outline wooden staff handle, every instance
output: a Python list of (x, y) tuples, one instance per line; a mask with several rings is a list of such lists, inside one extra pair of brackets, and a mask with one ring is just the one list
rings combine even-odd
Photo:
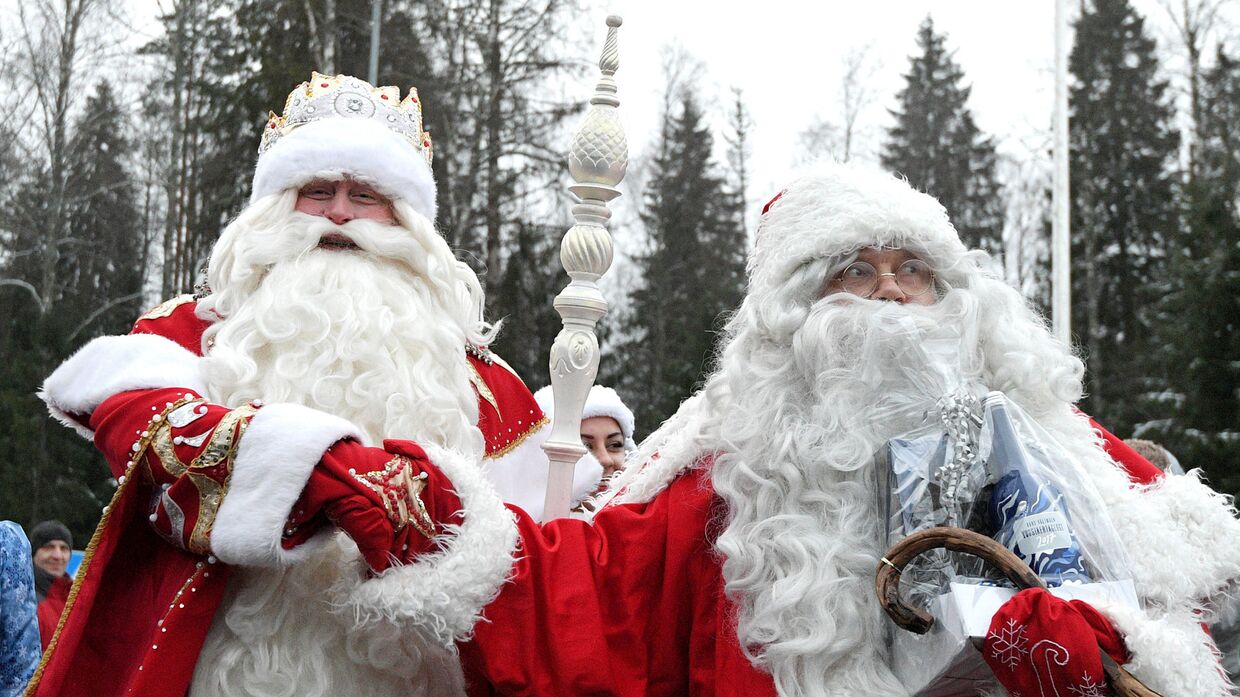
[[(882, 610), (901, 628), (919, 634), (926, 634), (936, 621), (933, 616), (905, 602), (899, 592), (899, 578), (905, 566), (916, 557), (929, 550), (942, 548), (975, 556), (994, 566), (1019, 589), (1046, 588), (1046, 584), (1027, 564), (1011, 551), (991, 538), (969, 530), (953, 527), (936, 527), (914, 533), (891, 547), (881, 560), (876, 572), (876, 590)], [(1103, 666), (1111, 687), (1119, 697), (1161, 697), (1158, 693), (1148, 688), (1117, 663), (1104, 651), (1100, 650)]]
[(905, 566), (916, 557), (927, 551), (940, 548), (974, 555), (995, 566), (1019, 588), (1046, 588), (1045, 583), (1017, 556), (1005, 547), (989, 537), (959, 527), (935, 527), (912, 534), (890, 548), (878, 566), (876, 578), (876, 589), (882, 608), (897, 625), (908, 631), (923, 635), (930, 630), (935, 620), (931, 615), (905, 602), (899, 592), (899, 577)]

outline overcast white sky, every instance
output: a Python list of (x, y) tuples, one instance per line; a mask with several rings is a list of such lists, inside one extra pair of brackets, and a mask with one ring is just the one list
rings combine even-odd
[[(1000, 151), (1021, 159), (1044, 155), (1049, 144), (1053, 89), (1054, 0), (881, 0), (876, 2), (791, 0), (584, 0), (585, 11), (566, 28), (568, 44), (579, 46), (584, 60), (595, 61), (602, 44), (607, 14), (621, 15), (619, 83), (622, 115), (634, 160), (646, 158), (657, 130), (663, 85), (662, 55), (667, 46), (678, 46), (705, 64), (705, 75), (698, 86), (719, 133), (723, 133), (731, 87), (743, 89), (753, 120), (750, 205), (755, 210), (786, 181), (796, 162), (798, 136), (816, 117), (839, 122), (841, 74), (846, 53), (867, 46), (868, 87), (873, 101), (860, 117), (861, 157), (876, 158), (910, 57), (916, 50), (916, 30), (927, 15), (931, 15), (973, 89), (969, 104), (982, 131), (996, 138)], [(1174, 39), (1163, 3), (1179, 0), (1131, 0), (1148, 21), (1151, 33), (1163, 48)], [(143, 35), (158, 32), (154, 19), (160, 0), (128, 0), (135, 25)], [(1233, 48), (1240, 44), (1240, 0), (1223, 0), (1226, 26), (1221, 34)], [(587, 97), (594, 77), (579, 88)]]
[[(755, 123), (752, 154), (753, 198), (762, 199), (778, 190), (796, 160), (797, 135), (817, 116), (838, 121), (843, 58), (851, 49), (869, 45), (868, 60), (875, 71), (869, 84), (875, 100), (861, 119), (873, 151), (881, 140), (910, 55), (916, 52), (915, 33), (926, 16), (931, 15), (973, 88), (970, 104), (981, 130), (995, 137), (1002, 151), (1021, 158), (1048, 146), (1053, 102), (1054, 0), (884, 0), (880, 2), (811, 2), (803, 0), (726, 1), (713, 3), (666, 0), (595, 0), (595, 43), (601, 43), (606, 13), (622, 15), (620, 85), (623, 117), (634, 155), (640, 156), (656, 129), (662, 86), (660, 50), (674, 43), (705, 62), (708, 73), (701, 88), (721, 108), (731, 86), (743, 88)], [(1153, 35), (1161, 46), (1172, 39), (1166, 12), (1157, 0), (1135, 0), (1134, 4), (1147, 18)], [(1235, 19), (1240, 0), (1228, 0), (1227, 17)]]
[(874, 101), (860, 119), (873, 144), (880, 139), (910, 56), (916, 50), (915, 37), (919, 25), (930, 13), (974, 87), (971, 103), (981, 129), (999, 136), (1005, 148), (1025, 149), (1019, 141), (1049, 128), (1053, 93), (1053, 1), (956, 0), (932, 3), (898, 0), (871, 3), (782, 1), (716, 3), (708, 12), (704, 3), (657, 0), (620, 0), (609, 7), (622, 17), (620, 82), (625, 124), (639, 152), (656, 129), (662, 87), (660, 47), (675, 43), (706, 63), (708, 74), (702, 90), (722, 108), (732, 86), (743, 89), (755, 123), (751, 163), (754, 171), (754, 197), (777, 191), (797, 157), (797, 135), (817, 116), (839, 121), (840, 91), (844, 55), (851, 49), (868, 46), (867, 59), (874, 72), (868, 85)]

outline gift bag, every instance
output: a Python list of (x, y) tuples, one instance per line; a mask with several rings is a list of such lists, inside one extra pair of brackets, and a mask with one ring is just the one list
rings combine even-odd
[[(917, 425), (886, 443), (876, 455), (876, 484), (883, 550), (917, 531), (938, 526), (962, 527), (994, 538), (1026, 562), (1060, 598), (1084, 600), (1098, 606), (1138, 604), (1131, 580), (1126, 578), (1127, 558), (1094, 485), (1071, 455), (1005, 394), (989, 390), (961, 366), (955, 351), (911, 338), (902, 350), (925, 352), (915, 360), (895, 361), (888, 365), (920, 365), (919, 373), (902, 381), (916, 389), (892, 403), (892, 423)], [(900, 577), (902, 597), (939, 619), (927, 635), (916, 635), (888, 623), (888, 657), (893, 672), (913, 694), (927, 697), (972, 694), (994, 681), (979, 651), (994, 612), (1016, 592), (1001, 575), (970, 555), (940, 549), (928, 552), (906, 566)]]

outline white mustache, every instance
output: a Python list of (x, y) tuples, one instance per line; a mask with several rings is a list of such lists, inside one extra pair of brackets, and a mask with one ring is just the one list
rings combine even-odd
[(322, 239), (332, 235), (343, 236), (352, 242), (362, 252), (401, 263), (419, 275), (427, 275), (427, 252), (409, 231), (400, 226), (367, 219), (356, 219), (339, 226), (326, 218), (296, 211), (291, 214), (287, 225), (281, 234), (288, 236), (290, 248), (299, 256), (317, 250)]

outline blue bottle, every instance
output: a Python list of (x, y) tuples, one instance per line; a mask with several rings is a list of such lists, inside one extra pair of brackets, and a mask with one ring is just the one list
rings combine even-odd
[(1083, 561), (1080, 544), (1071, 527), (1061, 491), (1050, 482), (1041, 480), (1032, 475), (1033, 454), (1023, 445), (1018, 437), (1008, 410), (1007, 400), (1002, 392), (990, 392), (983, 402), (983, 411), (992, 435), (991, 449), (987, 465), (996, 481), (989, 503), (990, 517), (995, 539), (1019, 556), (1050, 586), (1092, 581)]

